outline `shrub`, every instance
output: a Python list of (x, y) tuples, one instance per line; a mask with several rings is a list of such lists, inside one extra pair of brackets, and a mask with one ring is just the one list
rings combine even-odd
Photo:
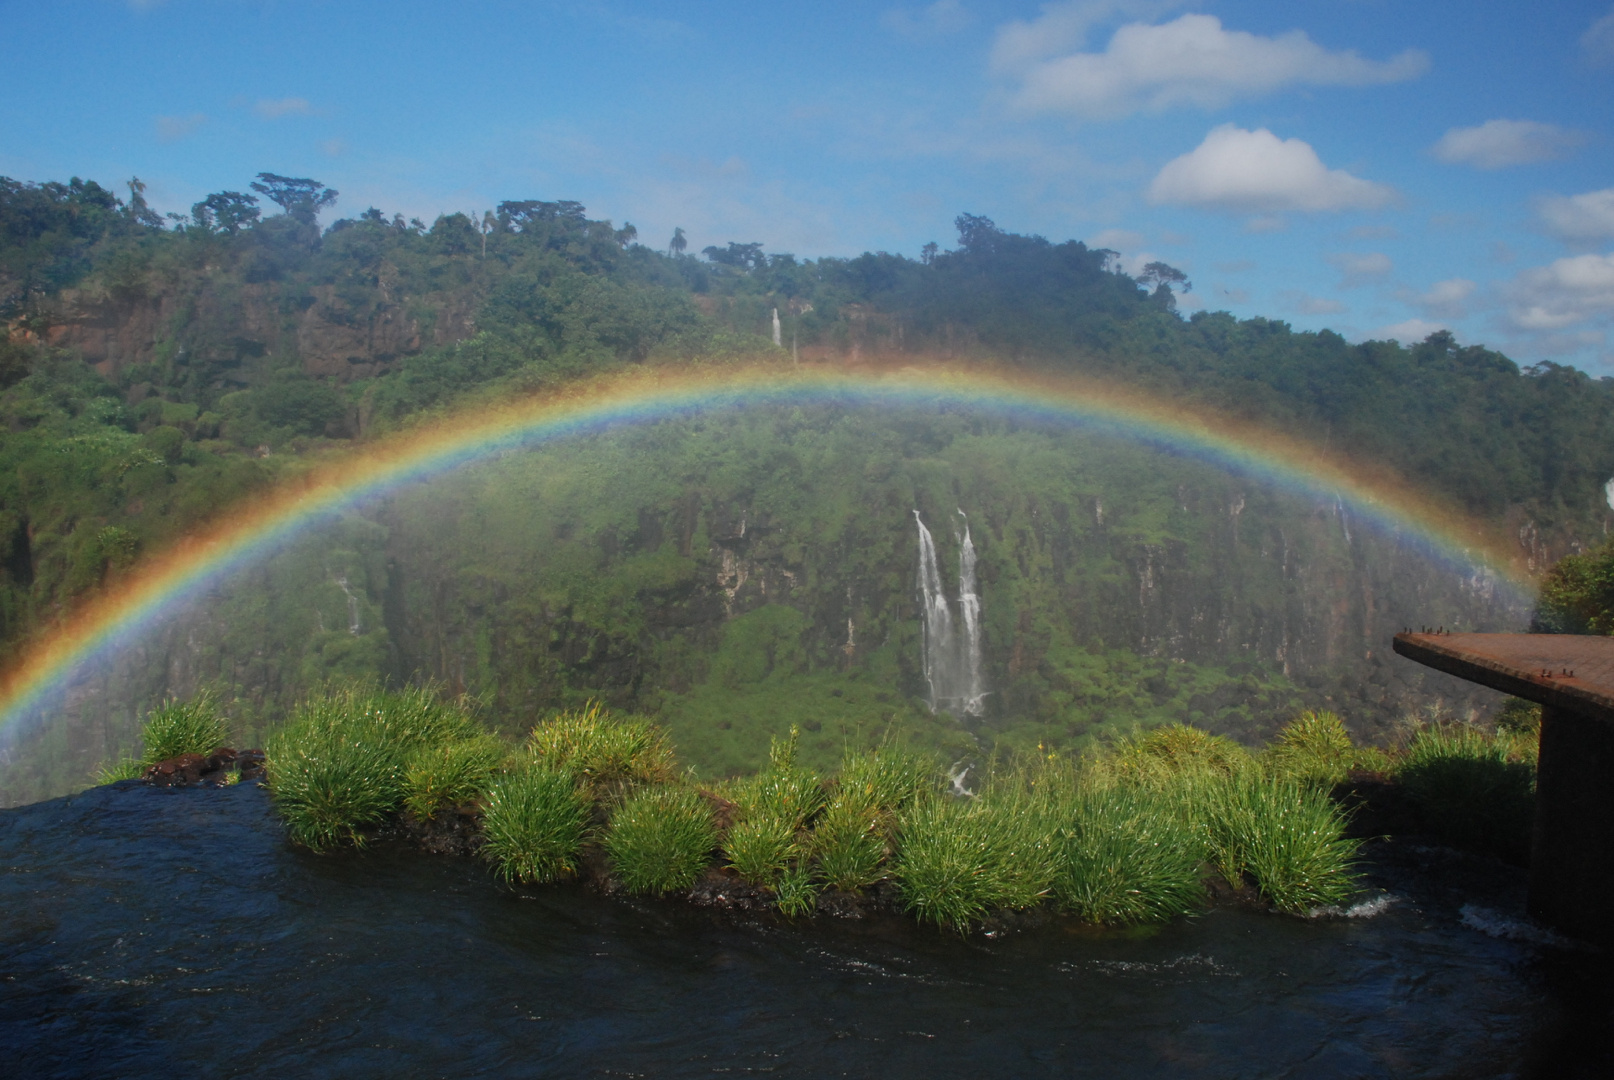
[(150, 715), (142, 730), (143, 752), (141, 762), (148, 765), (189, 753), (209, 754), (226, 744), (225, 720), (218, 713), (216, 698), (210, 692), (204, 692), (188, 702), (169, 701)]
[(1247, 871), (1265, 898), (1280, 910), (1301, 915), (1318, 906), (1337, 904), (1348, 898), (1357, 888), (1354, 868), (1359, 842), (1345, 836), (1345, 820), (1325, 789), (1309, 783), (1247, 774), (1223, 779), (1206, 802), (1208, 833), (1212, 856), (1226, 878), (1236, 884)]
[(1534, 747), (1529, 737), (1504, 734), (1493, 736), (1464, 725), (1428, 726), (1417, 732), (1399, 764), (1397, 776), (1418, 805), (1429, 827), (1448, 842), (1520, 861), (1527, 859), (1534, 812)]
[(632, 893), (663, 894), (689, 888), (704, 868), (717, 839), (711, 806), (697, 792), (682, 788), (658, 787), (643, 789), (629, 797), (614, 812), (603, 844), (616, 878)]
[(598, 703), (591, 703), (583, 709), (558, 713), (533, 729), (526, 745), (530, 756), (547, 767), (569, 773), (597, 799), (616, 802), (635, 786), (672, 781), (675, 772), (672, 750), (663, 730), (640, 716), (615, 716)]
[(1131, 786), (1099, 783), (1086, 785), (1069, 804), (1070, 818), (1059, 830), (1059, 864), (1052, 883), (1052, 895), (1060, 907), (1093, 924), (1123, 924), (1162, 920), (1188, 913), (1202, 904), (1205, 895), (1200, 873), (1202, 843), (1181, 805), (1172, 805), (1168, 793)]
[(420, 820), (431, 820), (440, 809), (473, 801), (487, 789), (497, 768), (506, 755), (505, 745), (490, 734), (443, 744), (418, 747), (409, 758), (404, 775), (403, 808)]
[(829, 885), (842, 890), (853, 891), (874, 883), (884, 877), (885, 841), (880, 825), (879, 811), (865, 804), (859, 792), (849, 799), (844, 794), (837, 797), (817, 823), (812, 835), (812, 851), (822, 875)]
[(494, 863), (498, 874), (507, 881), (546, 882), (576, 872), (578, 855), (586, 835), (590, 806), (570, 775), (534, 766), (500, 777), (487, 790), (483, 820), (484, 856)]

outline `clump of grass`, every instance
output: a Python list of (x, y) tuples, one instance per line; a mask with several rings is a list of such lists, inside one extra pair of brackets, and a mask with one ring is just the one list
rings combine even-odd
[(1035, 795), (1016, 783), (972, 801), (956, 801), (937, 796), (917, 800), (901, 818), (896, 876), (901, 887), (904, 905), (915, 917), (963, 932), (993, 908), (1023, 908), (1035, 905), (1049, 893), (1057, 857), (1044, 808)]
[(189, 753), (209, 754), (225, 745), (226, 734), (224, 718), (219, 714), (216, 696), (205, 691), (189, 701), (170, 700), (150, 715), (142, 729), (143, 764), (150, 765)]
[(791, 821), (775, 814), (766, 813), (748, 817), (730, 827), (723, 843), (729, 862), (745, 879), (760, 885), (773, 885), (798, 853), (796, 830)]
[(861, 798), (837, 796), (817, 822), (812, 834), (812, 853), (826, 882), (837, 890), (854, 891), (875, 883), (885, 876), (886, 839), (883, 833), (881, 815), (878, 809), (863, 804)]
[(616, 878), (631, 892), (641, 894), (664, 894), (689, 888), (699, 876), (718, 840), (711, 805), (694, 790), (672, 787), (650, 787), (639, 790), (618, 806), (613, 814), (603, 845)]
[(138, 758), (125, 757), (100, 767), (96, 773), (95, 785), (105, 785), (127, 780), (140, 778), (147, 764)]
[(484, 856), (494, 863), (497, 873), (507, 881), (538, 883), (551, 881), (576, 872), (577, 859), (587, 832), (590, 806), (571, 776), (547, 768), (535, 767), (519, 769), (498, 779), (487, 789), (483, 820)]
[(1115, 925), (1165, 920), (1191, 912), (1203, 904), (1205, 894), (1200, 872), (1203, 844), (1186, 809), (1181, 787), (1151, 790), (1136, 785), (1094, 782), (1080, 786), (1064, 804), (1068, 817), (1058, 830), (1059, 862), (1052, 883), (1052, 895), (1061, 908), (1090, 923)]
[(1264, 765), (1272, 774), (1331, 786), (1344, 780), (1350, 769), (1356, 766), (1360, 754), (1337, 714), (1329, 711), (1306, 711), (1284, 726), (1262, 756)]
[(937, 763), (926, 755), (894, 743), (887, 742), (873, 749), (847, 753), (836, 777), (836, 798), (852, 805), (858, 805), (882, 812), (898, 811), (939, 788)]
[(443, 808), (468, 803), (478, 798), (488, 787), (507, 752), (504, 744), (493, 735), (480, 735), (447, 743), (419, 747), (409, 758), (404, 773), (403, 809), (419, 819), (430, 820)]
[(532, 759), (548, 768), (568, 773), (596, 799), (609, 802), (618, 801), (636, 786), (672, 782), (676, 771), (671, 746), (662, 730), (644, 717), (614, 714), (595, 701), (582, 709), (559, 712), (533, 728), (525, 747)]
[(816, 909), (816, 902), (820, 887), (806, 861), (801, 860), (791, 866), (783, 873), (775, 887), (775, 897), (778, 910), (790, 919), (814, 913)]
[(1415, 735), (1399, 763), (1397, 777), (1417, 803), (1430, 828), (1450, 843), (1490, 852), (1517, 861), (1528, 856), (1534, 809), (1534, 745), (1529, 736), (1501, 733), (1494, 736), (1463, 724), (1422, 727)]
[(362, 844), (365, 829), (379, 824), (397, 812), (406, 793), (406, 765), (416, 750), (478, 738), (482, 731), (462, 709), (442, 702), (427, 688), (392, 692), (350, 688), (304, 703), (292, 720), (269, 739), (266, 754), (270, 791), (293, 839), (318, 851), (345, 843)]
[(1224, 736), (1215, 735), (1184, 724), (1169, 724), (1140, 735), (1118, 741), (1111, 763), (1117, 772), (1135, 779), (1159, 778), (1192, 773), (1229, 776), (1244, 771), (1254, 763), (1251, 755), (1239, 744)]
[(1356, 889), (1355, 862), (1360, 842), (1345, 836), (1345, 820), (1323, 787), (1295, 780), (1245, 774), (1224, 779), (1215, 785), (1201, 804), (1207, 809), (1207, 832), (1212, 857), (1228, 881), (1238, 883), (1247, 871), (1263, 895), (1277, 910), (1298, 914), (1346, 900)]

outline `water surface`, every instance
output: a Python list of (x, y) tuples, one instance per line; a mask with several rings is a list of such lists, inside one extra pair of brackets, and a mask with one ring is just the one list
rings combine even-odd
[(968, 940), (898, 921), (785, 923), (665, 902), (608, 900), (576, 887), (508, 890), (471, 861), (421, 855), (396, 844), (318, 857), (287, 845), (262, 789), (167, 790), (127, 784), (0, 812), (0, 1043), (17, 1076), (664, 1076), (765, 1073), (789, 1076), (1449, 1077), (1614, 1075), (1606, 1049), (1611, 996), (1602, 958), (1504, 935), (1517, 934), (1518, 872), (1425, 848), (1379, 859), (1369, 880), (1394, 899), (1380, 915), (1306, 922), (1229, 908), (1145, 933), (1094, 932), (1067, 925)]

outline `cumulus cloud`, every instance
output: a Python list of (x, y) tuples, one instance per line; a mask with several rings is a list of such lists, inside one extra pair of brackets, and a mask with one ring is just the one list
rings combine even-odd
[(1210, 131), (1200, 146), (1168, 163), (1153, 180), (1146, 193), (1150, 203), (1198, 206), (1240, 213), (1270, 214), (1291, 211), (1311, 212), (1374, 208), (1394, 200), (1394, 189), (1325, 167), (1309, 144), (1299, 139), (1281, 139), (1265, 128), (1251, 131), (1224, 124)]
[(1313, 315), (1326, 315), (1344, 313), (1347, 309), (1345, 304), (1336, 300), (1314, 296), (1299, 290), (1285, 290), (1279, 293), (1279, 300), (1287, 309), (1300, 314)]
[(1595, 62), (1607, 62), (1614, 61), (1614, 9), (1594, 22), (1580, 37), (1580, 44), (1583, 54), (1589, 59)]
[(1121, 252), (1138, 249), (1146, 242), (1143, 235), (1135, 231), (1117, 228), (1102, 230), (1087, 242), (1088, 247), (1094, 249), (1104, 248)]
[(1448, 163), (1469, 165), (1489, 170), (1562, 158), (1585, 142), (1585, 134), (1551, 124), (1525, 120), (1492, 119), (1479, 126), (1450, 129), (1430, 148), (1435, 157)]
[(308, 115), (312, 113), (312, 106), (307, 99), (299, 97), (288, 97), (279, 99), (260, 99), (253, 108), (261, 118), (274, 119), (295, 115)]
[(1609, 321), (1614, 315), (1614, 254), (1587, 254), (1557, 260), (1551, 264), (1522, 271), (1507, 287), (1508, 317), (1514, 326), (1523, 331), (1557, 332)]
[(1449, 328), (1442, 323), (1429, 321), (1419, 318), (1412, 318), (1393, 324), (1381, 327), (1373, 332), (1369, 337), (1380, 340), (1394, 340), (1407, 344), (1421, 342), (1431, 334)]
[(158, 116), (154, 119), (158, 139), (166, 143), (175, 142), (189, 135), (206, 122), (206, 115), (198, 112), (185, 116)]
[(1130, 23), (1118, 29), (1104, 52), (1037, 56), (1020, 24), (1000, 32), (993, 67), (1020, 77), (1022, 84), (1015, 103), (1029, 111), (1060, 111), (1095, 117), (1112, 117), (1185, 105), (1211, 109), (1296, 86), (1367, 86), (1403, 81), (1424, 74), (1430, 63), (1425, 53), (1410, 49), (1385, 62), (1365, 59), (1353, 51), (1333, 52), (1318, 45), (1299, 29), (1273, 37), (1226, 30), (1215, 16), (1187, 13), (1165, 24)]
[(1393, 262), (1386, 254), (1379, 252), (1365, 253), (1345, 253), (1329, 256), (1327, 261), (1341, 273), (1341, 288), (1355, 288), (1387, 277), (1393, 269)]
[(1478, 287), (1474, 281), (1460, 277), (1437, 282), (1426, 292), (1408, 297), (1411, 301), (1422, 309), (1426, 315), (1446, 319), (1458, 319), (1467, 315), (1467, 302)]
[(1614, 187), (1570, 196), (1551, 195), (1542, 199), (1537, 206), (1538, 215), (1548, 231), (1560, 239), (1573, 244), (1590, 244), (1614, 238)]
[(883, 26), (905, 37), (914, 38), (942, 37), (956, 33), (966, 28), (973, 21), (973, 17), (964, 7), (960, 0), (938, 0), (929, 6), (918, 9), (899, 8), (885, 12), (881, 19)]

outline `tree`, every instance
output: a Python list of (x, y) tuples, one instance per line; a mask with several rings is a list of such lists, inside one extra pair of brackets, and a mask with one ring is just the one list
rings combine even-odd
[(925, 244), (921, 249), (921, 260), (922, 264), (927, 265), (933, 264), (939, 251), (939, 246), (936, 242), (932, 241)]
[(638, 235), (636, 227), (629, 223), (625, 222), (623, 227), (614, 233), (614, 237), (619, 245), (625, 248), (635, 241)]
[(1143, 283), (1155, 285), (1157, 291), (1161, 289), (1169, 290), (1170, 284), (1180, 284), (1185, 292), (1191, 291), (1192, 287), (1185, 273), (1160, 261), (1147, 263), (1136, 279)]
[(265, 172), (258, 174), (258, 179), (249, 186), (281, 207), (285, 214), (298, 220), (312, 224), (320, 210), (335, 203), (339, 193), (315, 180), (304, 178), (291, 178)]
[(205, 231), (210, 232), (218, 231), (234, 235), (242, 228), (254, 225), (260, 218), (257, 196), (231, 191), (225, 191), (212, 194), (191, 208), (191, 216), (194, 223)]
[(676, 226), (669, 245), (669, 254), (673, 256), (680, 256), (686, 251), (688, 244), (684, 229)]
[(140, 225), (153, 228), (162, 228), (164, 219), (149, 207), (143, 195), (147, 185), (137, 177), (133, 177), (127, 182), (131, 192), (131, 198), (125, 212), (130, 219)]
[(703, 249), (702, 253), (713, 263), (744, 269), (764, 269), (767, 265), (767, 258), (762, 251), (763, 245), (759, 242), (742, 244), (730, 241), (724, 249), (712, 246)]
[(958, 230), (961, 247), (973, 253), (988, 253), (995, 249), (1003, 235), (992, 220), (984, 216), (962, 213), (955, 220), (955, 226)]

